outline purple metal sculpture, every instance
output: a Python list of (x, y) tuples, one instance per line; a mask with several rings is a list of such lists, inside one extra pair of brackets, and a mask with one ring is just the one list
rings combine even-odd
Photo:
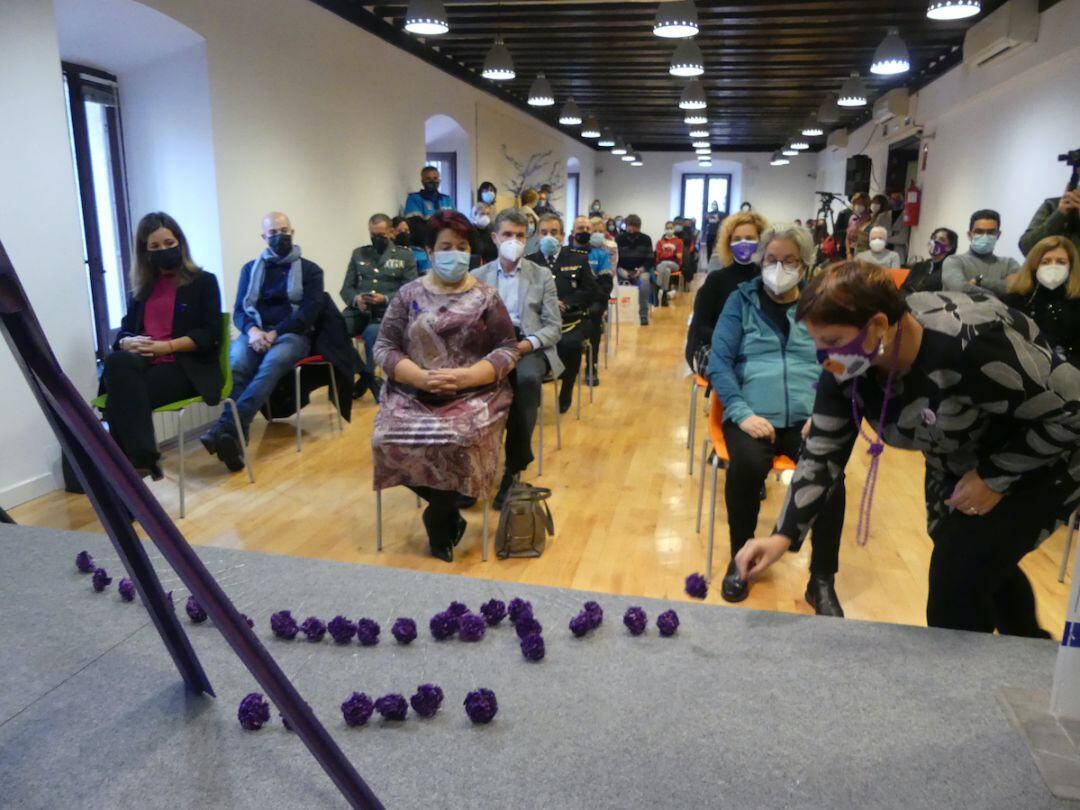
[(15, 359), (136, 588), (185, 683), (195, 694), (215, 693), (183, 629), (132, 526), (132, 519), (139, 521), (154, 544), (309, 750), (354, 808), (383, 808), (380, 802), (343, 753), (172, 522), (60, 368), (2, 243), (0, 243), (0, 326)]

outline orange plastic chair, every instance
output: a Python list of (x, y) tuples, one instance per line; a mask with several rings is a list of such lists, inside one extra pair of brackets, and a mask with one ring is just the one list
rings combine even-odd
[(910, 268), (892, 268), (890, 270), (894, 283), (898, 289), (902, 287), (910, 273)]
[[(711, 397), (708, 417), (709, 437), (703, 441), (702, 460), (702, 475), (700, 484), (697, 517), (697, 533), (701, 533), (701, 523), (704, 489), (704, 470), (708, 457), (708, 451), (711, 444), (713, 454), (710, 460), (713, 471), (706, 573), (707, 582), (712, 580), (718, 469), (726, 467), (730, 460), (722, 429), (724, 418), (723, 404), (714, 390)], [(792, 471), (796, 468), (795, 462), (786, 455), (779, 455), (774, 458), (772, 470), (779, 481), (783, 472)]]
[(688, 451), (688, 475), (693, 477), (696, 431), (696, 399), (698, 391), (707, 391), (709, 384), (708, 380), (699, 374), (692, 374), (690, 384), (690, 394), (687, 447)]

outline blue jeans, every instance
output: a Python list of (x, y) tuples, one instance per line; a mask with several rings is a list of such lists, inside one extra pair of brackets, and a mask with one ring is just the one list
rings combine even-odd
[[(230, 348), (230, 360), (233, 378), (233, 386), (231, 396), (236, 403), (240, 421), (245, 433), (255, 415), (265, 403), (282, 377), (291, 372), (297, 362), (310, 354), (311, 342), (309, 337), (293, 333), (280, 334), (266, 353), (259, 353), (250, 348), (247, 336), (242, 334), (233, 341)], [(220, 429), (231, 428), (231, 416), (224, 411), (218, 421)]]
[(374, 358), (374, 345), (378, 335), (381, 323), (371, 323), (365, 327), (361, 335), (365, 350), (364, 365), (364, 375), (373, 378), (376, 366)]
[(639, 292), (639, 315), (641, 320), (648, 321), (650, 300), (652, 293), (651, 272), (643, 272), (634, 283), (638, 288)]

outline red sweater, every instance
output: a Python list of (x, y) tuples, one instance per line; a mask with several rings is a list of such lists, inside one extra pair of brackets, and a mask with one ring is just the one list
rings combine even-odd
[(683, 253), (684, 245), (681, 239), (676, 236), (671, 237), (663, 237), (657, 242), (656, 251), (656, 262), (659, 263), (663, 261), (674, 261), (681, 269), (683, 261)]

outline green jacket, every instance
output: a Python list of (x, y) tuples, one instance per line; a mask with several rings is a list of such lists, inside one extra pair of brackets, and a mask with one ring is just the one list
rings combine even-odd
[(348, 266), (341, 294), (347, 309), (355, 309), (355, 300), (358, 295), (376, 293), (384, 296), (387, 300), (374, 314), (379, 321), (386, 306), (404, 284), (418, 277), (415, 257), (410, 249), (391, 244), (381, 256), (377, 255), (373, 246), (365, 245), (354, 250)]
[(1026, 256), (1035, 245), (1043, 239), (1052, 236), (1064, 236), (1071, 240), (1080, 251), (1080, 217), (1074, 215), (1067, 217), (1060, 212), (1059, 208), (1061, 197), (1046, 199), (1032, 219), (1027, 229), (1020, 239), (1019, 244), (1022, 254)]

